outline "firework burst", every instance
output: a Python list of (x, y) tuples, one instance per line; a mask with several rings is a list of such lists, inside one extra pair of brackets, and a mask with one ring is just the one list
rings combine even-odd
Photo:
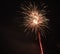
[(46, 13), (47, 12), (41, 9), (40, 12), (35, 4), (34, 5), (30, 4), (29, 6), (23, 7), (22, 6), (23, 12), (22, 12), (25, 16), (24, 17), (25, 21), (24, 22), (24, 26), (26, 27), (25, 32), (26, 30), (31, 28), (33, 32), (35, 29), (36, 33), (37, 31), (42, 29), (42, 27), (47, 27), (47, 24), (48, 20), (45, 15)]
[[(27, 29), (31, 29), (33, 31), (38, 32), (39, 45), (40, 45), (41, 50), (41, 54), (43, 54), (43, 49), (41, 39), (40, 33), (41, 31), (39, 30), (43, 30), (43, 27), (47, 27), (47, 24), (49, 20), (47, 19), (45, 15), (46, 13), (46, 11), (42, 10), (44, 9), (38, 10), (39, 8), (34, 4), (29, 3), (29, 5), (27, 6), (22, 7), (23, 11), (22, 13), (24, 14), (24, 26), (26, 27), (25, 32)], [(46, 6), (42, 7), (45, 8), (46, 8)], [(40, 31), (40, 32), (39, 33), (39, 31)]]

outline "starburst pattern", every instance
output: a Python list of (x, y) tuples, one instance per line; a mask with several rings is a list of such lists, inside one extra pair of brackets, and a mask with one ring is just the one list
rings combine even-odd
[(37, 6), (34, 4), (35, 5), (30, 4), (29, 6), (23, 7), (22, 6), (23, 12), (22, 12), (25, 16), (24, 17), (25, 21), (24, 22), (24, 26), (26, 27), (25, 31), (28, 29), (32, 29), (33, 32), (34, 30), (37, 31), (42, 29), (42, 27), (47, 27), (47, 22), (50, 21), (46, 18), (45, 14), (46, 12), (45, 11), (41, 9), (42, 10), (38, 10)]

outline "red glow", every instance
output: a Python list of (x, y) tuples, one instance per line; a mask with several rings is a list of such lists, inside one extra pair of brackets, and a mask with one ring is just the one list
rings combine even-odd
[(41, 54), (43, 54), (43, 49), (41, 39), (40, 32), (38, 32), (38, 36), (39, 44), (41, 50)]

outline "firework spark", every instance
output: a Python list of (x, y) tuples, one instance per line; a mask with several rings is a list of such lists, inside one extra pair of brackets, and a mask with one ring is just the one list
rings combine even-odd
[[(26, 27), (25, 31), (28, 29), (32, 29), (32, 31), (34, 31), (38, 32), (39, 45), (40, 45), (41, 50), (41, 54), (43, 54), (43, 50), (41, 40), (40, 34), (39, 30), (44, 29), (41, 27), (47, 27), (47, 22), (50, 21), (46, 18), (45, 14), (46, 12), (42, 9), (41, 8), (40, 12), (35, 4), (33, 6), (30, 2), (29, 6), (22, 7), (23, 11), (22, 13), (26, 16), (24, 16), (25, 21), (24, 22), (24, 26)], [(44, 8), (45, 8), (45, 7), (44, 6)]]

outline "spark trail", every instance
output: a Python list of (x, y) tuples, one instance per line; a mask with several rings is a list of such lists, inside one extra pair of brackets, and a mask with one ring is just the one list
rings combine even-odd
[(38, 33), (39, 45), (41, 50), (41, 54), (43, 54), (43, 50), (41, 38), (40, 33), (39, 31)]

